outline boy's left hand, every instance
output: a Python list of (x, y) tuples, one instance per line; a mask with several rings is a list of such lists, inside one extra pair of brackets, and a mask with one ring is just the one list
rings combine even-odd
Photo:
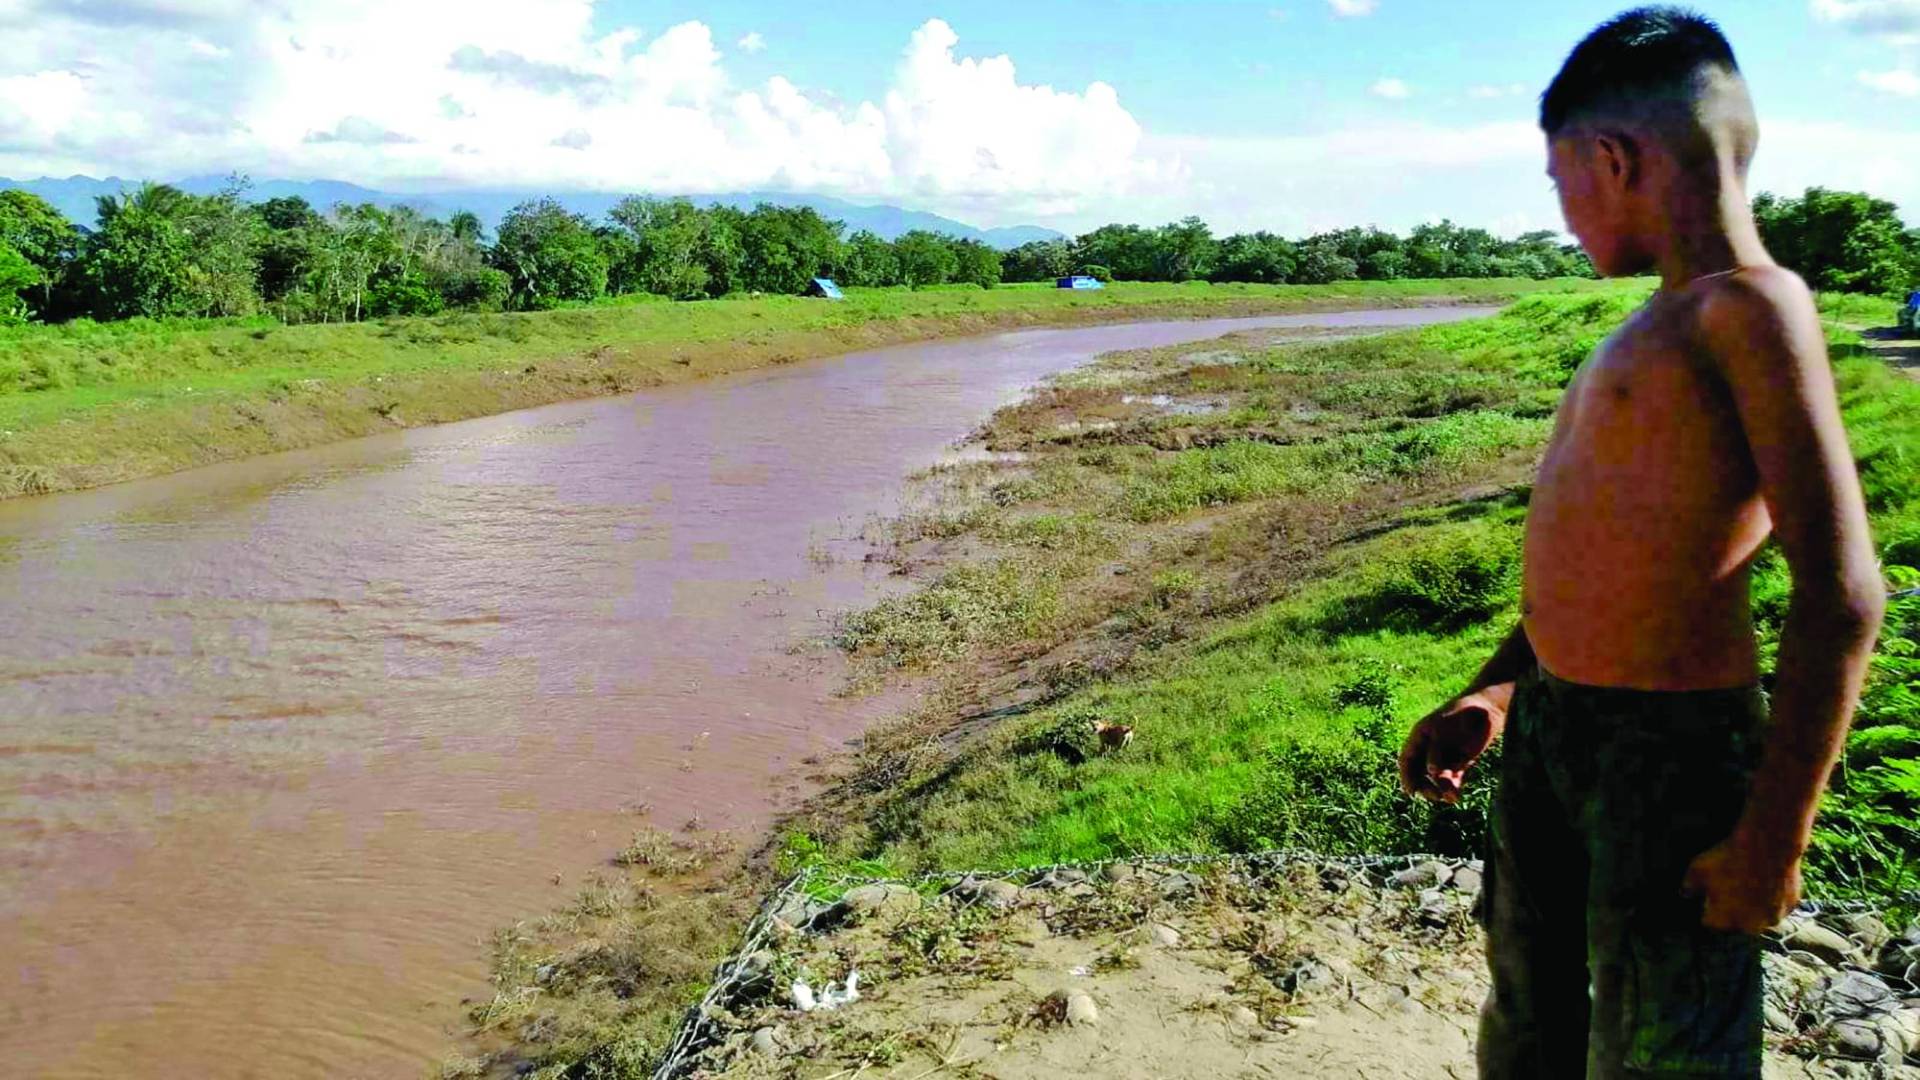
[(1798, 905), (1801, 889), (1801, 875), (1798, 856), (1786, 857), (1749, 841), (1738, 832), (1695, 858), (1689, 866), (1682, 885), (1682, 891), (1703, 900), (1702, 924), (1709, 929), (1757, 935), (1778, 925)]

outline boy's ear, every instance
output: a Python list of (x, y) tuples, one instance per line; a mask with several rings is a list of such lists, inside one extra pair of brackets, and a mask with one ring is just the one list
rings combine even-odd
[(1640, 148), (1632, 136), (1617, 132), (1599, 134), (1594, 137), (1595, 149), (1601, 167), (1618, 188), (1627, 189), (1637, 184), (1640, 174)]

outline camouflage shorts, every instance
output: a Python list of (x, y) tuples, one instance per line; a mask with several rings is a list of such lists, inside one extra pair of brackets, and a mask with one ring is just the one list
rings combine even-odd
[(1483, 912), (1494, 988), (1482, 1010), (1479, 1046), (1480, 1076), (1494, 1080), (1553, 1078), (1760, 1077), (1762, 997), (1759, 938), (1703, 929), (1698, 902), (1682, 896), (1680, 886), (1690, 859), (1726, 837), (1742, 809), (1767, 710), (1758, 689), (1658, 692), (1584, 687), (1541, 672), (1521, 679), (1510, 711), (1495, 800)]

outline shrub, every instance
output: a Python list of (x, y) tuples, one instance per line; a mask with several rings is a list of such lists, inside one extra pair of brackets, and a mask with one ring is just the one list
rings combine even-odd
[(1255, 784), (1211, 821), (1212, 840), (1224, 850), (1239, 852), (1298, 848), (1330, 855), (1431, 853), (1445, 855), (1480, 855), (1483, 851), (1498, 747), (1478, 764), (1463, 803), (1449, 808), (1408, 797), (1398, 788), (1397, 751), (1375, 739), (1359, 739), (1332, 747), (1294, 741), (1268, 752)]
[(1510, 526), (1478, 524), (1439, 527), (1421, 537), (1416, 546), (1386, 561), (1378, 570), (1373, 585), (1330, 613), (1328, 629), (1337, 632), (1385, 626), (1440, 632), (1485, 620), (1509, 608), (1517, 598), (1521, 560), (1519, 530)]

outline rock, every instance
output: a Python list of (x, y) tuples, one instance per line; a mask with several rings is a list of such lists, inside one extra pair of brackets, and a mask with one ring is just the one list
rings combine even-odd
[(1448, 924), (1453, 913), (1453, 905), (1445, 893), (1438, 888), (1428, 888), (1421, 893), (1418, 906), (1421, 920), (1430, 926), (1443, 927)]
[(1829, 1031), (1829, 1038), (1834, 1052), (1856, 1059), (1875, 1060), (1880, 1057), (1882, 1042), (1881, 1034), (1876, 1025), (1860, 1019), (1846, 1019), (1834, 1023)]
[(1908, 1056), (1920, 1056), (1920, 1007), (1910, 1007), (1899, 1010), (1886, 1018), (1886, 1027), (1895, 1039), (1902, 1053)]
[(1159, 893), (1164, 897), (1170, 899), (1191, 895), (1198, 887), (1200, 879), (1194, 875), (1176, 870), (1161, 877), (1158, 884)]
[(1098, 1022), (1098, 1010), (1090, 995), (1084, 991), (1071, 989), (1060, 989), (1053, 992), (1043, 1001), (1039, 1014), (1050, 1022), (1063, 1022), (1073, 1026), (1096, 1026)]
[(1135, 870), (1133, 866), (1125, 863), (1109, 863), (1100, 867), (1097, 873), (1100, 879), (1112, 883), (1124, 881), (1134, 876)]
[(1406, 1016), (1417, 1016), (1426, 1012), (1426, 1006), (1412, 995), (1408, 989), (1403, 987), (1397, 987), (1392, 989), (1388, 998), (1390, 1008)]
[(1846, 934), (1863, 952), (1870, 954), (1877, 952), (1892, 939), (1892, 933), (1879, 917), (1870, 913), (1857, 913), (1838, 916), (1833, 920), (1835, 928)]
[(948, 892), (955, 900), (967, 904), (979, 904), (1002, 910), (1017, 906), (1023, 898), (1023, 891), (1012, 882), (999, 879), (980, 879), (968, 877), (953, 886)]
[(1275, 982), (1283, 992), (1294, 994), (1310, 994), (1328, 991), (1338, 987), (1338, 978), (1328, 966), (1314, 959), (1308, 958), (1299, 961)]
[(1898, 1002), (1891, 990), (1878, 977), (1857, 971), (1847, 971), (1838, 974), (1822, 993), (1821, 998), (1824, 1014), (1833, 1017), (1854, 1018), (1890, 1011)]
[(808, 925), (818, 909), (804, 896), (795, 894), (787, 897), (771, 916), (774, 921), (790, 929), (801, 929)]
[(1149, 938), (1155, 945), (1165, 948), (1177, 947), (1181, 942), (1181, 936), (1178, 931), (1166, 925), (1155, 923), (1148, 927)]
[(1884, 1013), (1896, 1003), (1893, 993), (1879, 977), (1857, 970), (1842, 970), (1826, 988), (1826, 1004), (1835, 1017), (1863, 1017), (1868, 1013)]
[(781, 1056), (784, 1051), (782, 1033), (777, 1027), (762, 1027), (754, 1031), (751, 1037), (751, 1044), (755, 1052), (763, 1056), (771, 1058)]
[(1252, 1010), (1244, 1006), (1237, 1005), (1230, 1008), (1227, 1012), (1227, 1017), (1230, 1022), (1248, 1028), (1256, 1028), (1260, 1026), (1258, 1015)]
[(1446, 864), (1430, 860), (1399, 871), (1391, 875), (1388, 880), (1389, 885), (1396, 888), (1425, 890), (1443, 886), (1451, 879), (1452, 871)]
[(1084, 871), (1073, 868), (1062, 868), (1050, 872), (1038, 880), (1032, 883), (1031, 888), (1052, 890), (1057, 889), (1068, 889), (1073, 886), (1086, 883), (1089, 877)]
[(1797, 1028), (1789, 1014), (1775, 1002), (1769, 1000), (1764, 1007), (1764, 1017), (1767, 1028), (1771, 1031), (1784, 1036), (1797, 1034)]
[(1017, 885), (1003, 880), (995, 879), (981, 883), (978, 892), (980, 902), (991, 908), (1004, 910), (1017, 906), (1022, 898), (1022, 891)]
[(1345, 892), (1354, 883), (1354, 875), (1345, 867), (1335, 863), (1322, 868), (1319, 875), (1322, 887), (1327, 891), (1337, 893)]
[(1862, 958), (1859, 952), (1845, 936), (1814, 921), (1806, 920), (1790, 925), (1780, 940), (1788, 949), (1809, 953), (1834, 966), (1860, 962)]
[(736, 986), (743, 995), (758, 996), (768, 992), (774, 987), (772, 972), (778, 958), (771, 950), (761, 949), (745, 957), (737, 970)]
[(1886, 1065), (1900, 1065), (1906, 1052), (1905, 1033), (1898, 1021), (1889, 1015), (1868, 1019), (1850, 1018), (1835, 1022), (1827, 1033), (1834, 1052), (1853, 1058), (1872, 1061)]
[(1464, 866), (1454, 871), (1449, 884), (1455, 890), (1472, 895), (1477, 895), (1483, 887), (1483, 872), (1468, 866)]
[(908, 886), (892, 883), (877, 883), (858, 886), (845, 893), (837, 906), (847, 913), (859, 915), (896, 914), (917, 909), (921, 901), (919, 894)]
[(1890, 942), (1882, 948), (1873, 970), (1885, 977), (1902, 980), (1910, 984), (1920, 985), (1920, 948), (1900, 942)]

